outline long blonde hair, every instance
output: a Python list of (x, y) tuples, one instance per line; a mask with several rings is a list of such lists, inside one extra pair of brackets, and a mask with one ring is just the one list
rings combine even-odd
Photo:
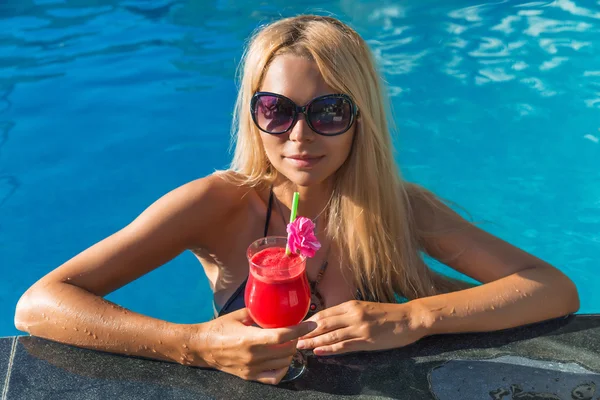
[(404, 183), (394, 160), (393, 145), (386, 118), (388, 106), (385, 102), (379, 75), (367, 44), (353, 29), (332, 17), (303, 15), (277, 21), (264, 27), (254, 34), (240, 64), (241, 85), (237, 99), (233, 123), (233, 134), (237, 141), (230, 172), (224, 176), (241, 184), (256, 187), (273, 182), (278, 172), (270, 165), (263, 148), (258, 130), (253, 123), (249, 109), (251, 97), (260, 87), (265, 71), (276, 56), (289, 53), (308, 57), (316, 63), (326, 83), (338, 92), (348, 94), (356, 103), (360, 111), (360, 121), (357, 125), (353, 147), (347, 159), (334, 177), (334, 194), (330, 204), (327, 234), (340, 247), (346, 263), (353, 269), (354, 283), (363, 296), (374, 301), (394, 302), (396, 293), (410, 299), (449, 291), (450, 286), (429, 269), (423, 260), (410, 204), (409, 185)]

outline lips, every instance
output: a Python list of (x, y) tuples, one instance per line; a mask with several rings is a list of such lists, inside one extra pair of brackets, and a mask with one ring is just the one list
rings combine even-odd
[(286, 156), (284, 158), (294, 165), (298, 167), (306, 168), (307, 167), (311, 167), (317, 164), (325, 156), (314, 156), (306, 154), (298, 154), (294, 155)]

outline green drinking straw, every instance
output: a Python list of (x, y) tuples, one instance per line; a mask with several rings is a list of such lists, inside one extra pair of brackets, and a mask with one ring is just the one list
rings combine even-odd
[[(290, 218), (290, 223), (294, 222), (296, 218), (299, 200), (299, 192), (294, 192), (293, 197), (291, 213)], [(286, 244), (286, 249), (285, 254), (290, 256), (291, 252), (289, 245), (290, 244)], [(289, 234), (288, 236), (288, 242), (289, 240)]]

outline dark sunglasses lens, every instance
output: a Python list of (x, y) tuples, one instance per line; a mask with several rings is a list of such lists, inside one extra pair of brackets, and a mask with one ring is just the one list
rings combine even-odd
[(348, 129), (352, 119), (352, 108), (351, 104), (346, 98), (338, 97), (330, 97), (317, 100), (312, 103), (308, 112), (311, 124), (317, 132), (327, 135), (337, 134)]
[(286, 99), (275, 96), (267, 95), (260, 95), (256, 100), (254, 108), (254, 115), (256, 124), (263, 130), (272, 133), (281, 133), (286, 131), (291, 126), (294, 117), (295, 107), (293, 103)]

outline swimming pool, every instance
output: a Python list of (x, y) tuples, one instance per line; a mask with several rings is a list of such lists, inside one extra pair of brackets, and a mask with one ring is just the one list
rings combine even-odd
[[(600, 313), (600, 296), (595, 288), (600, 281), (595, 272), (600, 256), (600, 2), (563, 0), (530, 2), (502, 1), (474, 6), (469, 1), (303, 1), (301, 6), (274, 0), (249, 7), (233, 1), (117, 1), (6, 0), (0, 6), (0, 266), (0, 336), (18, 334), (11, 321), (19, 295), (39, 277), (88, 246), (125, 225), (159, 196), (183, 183), (227, 166), (229, 159), (229, 126), (235, 93), (234, 74), (246, 38), (262, 21), (303, 12), (332, 13), (352, 25), (369, 41), (387, 80), (398, 133), (398, 159), (406, 178), (422, 184), (467, 209), (488, 230), (561, 268), (579, 285), (582, 313)], [(191, 254), (184, 254), (167, 265), (110, 295), (110, 299), (133, 310), (177, 322), (196, 322), (208, 319), (212, 312), (209, 287), (200, 266)]]

